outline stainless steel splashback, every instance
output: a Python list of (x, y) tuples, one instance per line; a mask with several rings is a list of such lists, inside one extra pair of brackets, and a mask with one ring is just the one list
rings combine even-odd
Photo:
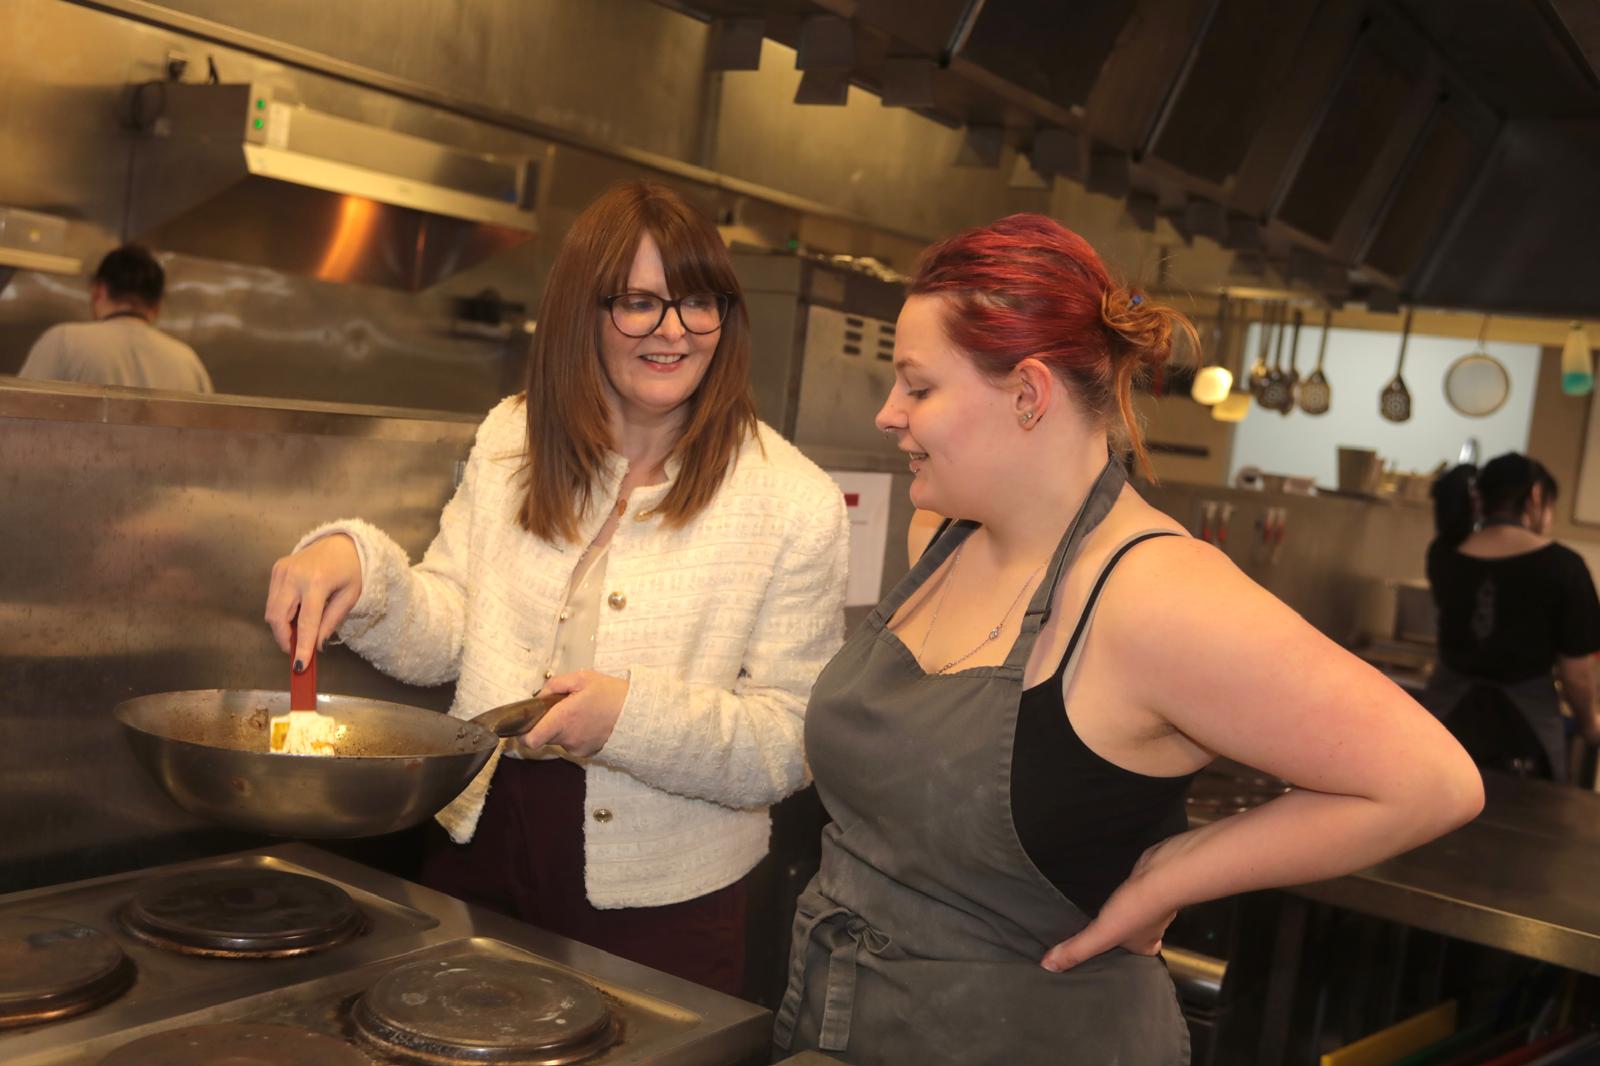
[[(454, 332), (452, 285), (414, 294), (388, 288), (336, 284), (262, 268), (162, 253), (169, 283), (158, 326), (195, 348), (220, 393), (330, 402), (453, 410), (480, 417), (501, 397), (522, 387), (526, 334), (519, 330), (504, 338)], [(15, 373), (40, 335), (56, 323), (90, 320), (87, 280), (22, 270), (0, 294), (0, 374)], [(528, 244), (456, 279), (467, 293), (489, 286), (509, 298), (526, 301), (538, 260), (537, 244)]]
[[(382, 409), (183, 397), (137, 390), (0, 385), (0, 522), (7, 550), (0, 572), (0, 892), (236, 847), (251, 841), (221, 835), (181, 814), (140, 770), (109, 711), (130, 695), (190, 688), (285, 688), (287, 664), (261, 618), (271, 563), (312, 526), (339, 517), (361, 515), (387, 530), (416, 557), (430, 541), (476, 427), (475, 419)], [(330, 647), (321, 664), (321, 684), (328, 690), (443, 708), (450, 690), (400, 686), (341, 648)]]

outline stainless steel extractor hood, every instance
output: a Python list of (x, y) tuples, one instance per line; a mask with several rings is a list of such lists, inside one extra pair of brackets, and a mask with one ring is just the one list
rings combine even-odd
[(19, 209), (0, 206), (0, 271), (19, 269), (49, 273), (76, 275), (82, 271), (81, 259), (64, 254), (67, 221), (57, 217)]
[(504, 157), (474, 152), (322, 112), (276, 97), (272, 89), (262, 84), (161, 85), (159, 114), (134, 144), (129, 217), (130, 237), (161, 249), (255, 265), (336, 281), (418, 290), (535, 236), (535, 216), (530, 207), (537, 185), (537, 163), (529, 157)]

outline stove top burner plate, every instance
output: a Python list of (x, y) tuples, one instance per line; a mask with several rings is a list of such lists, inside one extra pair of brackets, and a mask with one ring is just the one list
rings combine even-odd
[(101, 1061), (100, 1066), (171, 1066), (180, 1062), (186, 1066), (371, 1066), (370, 1060), (350, 1045), (338, 1039), (294, 1026), (266, 1024), (216, 1024), (193, 1026), (157, 1033), (121, 1046)]
[(338, 944), (362, 931), (366, 919), (345, 890), (319, 878), (270, 870), (215, 870), (184, 873), (141, 886), (120, 914), (124, 925), (131, 933), (157, 946), (184, 953), (228, 957), (282, 957), (312, 953)]
[(481, 1063), (553, 1066), (584, 1062), (616, 1041), (617, 1026), (606, 998), (596, 988), (565, 972), (530, 961), (457, 957), (415, 962), (390, 971), (358, 999), (351, 1014), (358, 1033), (387, 1054), (426, 1064)]
[(115, 941), (100, 930), (63, 919), (26, 915), (0, 920), (0, 1029), (51, 1021), (93, 1009), (120, 996), (133, 983), (136, 968)]

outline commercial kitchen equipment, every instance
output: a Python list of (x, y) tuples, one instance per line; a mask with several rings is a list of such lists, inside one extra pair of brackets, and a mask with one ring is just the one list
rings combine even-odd
[(203, 1052), (273, 1051), (273, 1060), (316, 1065), (503, 1062), (608, 1066), (734, 1066), (767, 1061), (771, 1016), (766, 1010), (509, 919), (302, 844), (285, 845), (0, 896), (0, 1060), (12, 1066), (78, 1066), (176, 1062)]

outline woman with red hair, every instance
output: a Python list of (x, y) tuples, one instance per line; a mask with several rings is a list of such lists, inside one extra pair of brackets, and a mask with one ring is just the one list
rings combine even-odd
[[(1083, 239), (1041, 215), (1017, 215), (949, 239), (926, 252), (895, 330), (895, 384), (876, 421), (908, 456), (917, 508), (955, 518), (930, 539), (927, 523), (913, 524), (913, 569), (834, 658), (814, 686), (806, 721), (807, 759), (833, 822), (825, 830), (821, 870), (798, 903), (789, 983), (775, 1033), (779, 1048), (816, 1047), (856, 1064), (1185, 1063), (1188, 1033), (1159, 953), (1163, 932), (1179, 907), (1236, 893), (1339, 876), (1415, 846), (1472, 818), (1482, 805), (1480, 777), (1445, 729), (1393, 684), (1327, 639), (1127, 485), (1117, 451), (1146, 461), (1130, 398), (1135, 376), (1168, 360), (1175, 333), (1195, 337), (1183, 316), (1115, 282)], [(1183, 797), (1192, 776), (1219, 754), (1286, 778), (1295, 790), (1248, 813), (1187, 832)]]

